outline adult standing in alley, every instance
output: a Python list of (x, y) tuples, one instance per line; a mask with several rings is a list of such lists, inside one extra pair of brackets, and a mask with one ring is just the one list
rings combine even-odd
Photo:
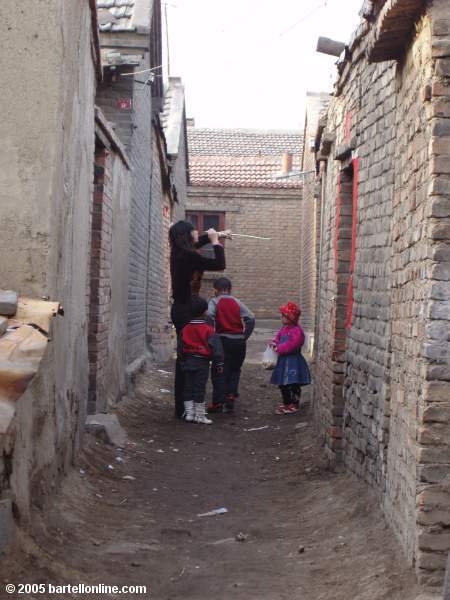
[[(178, 336), (182, 328), (191, 320), (191, 312), (190, 308), (191, 298), (194, 293), (198, 294), (201, 280), (201, 274), (205, 271), (223, 271), (225, 267), (225, 255), (223, 246), (219, 242), (220, 237), (231, 237), (231, 231), (218, 232), (214, 229), (210, 229), (204, 234), (200, 236), (192, 224), (186, 221), (178, 221), (169, 229), (169, 237), (171, 249), (170, 263), (173, 301), (171, 312), (171, 318)], [(183, 399), (184, 385), (184, 377), (177, 357), (175, 375), (175, 414), (176, 418), (182, 418), (184, 411)], [(214, 257), (209, 258), (201, 255), (198, 250), (209, 243), (213, 246)]]

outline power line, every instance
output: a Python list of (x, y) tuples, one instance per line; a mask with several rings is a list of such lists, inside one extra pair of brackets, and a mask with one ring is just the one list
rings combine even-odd
[(170, 56), (169, 37), (169, 31), (168, 16), (167, 9), (168, 5), (166, 2), (164, 6), (166, 33), (166, 41), (167, 63), (167, 77), (170, 77)]
[(326, 0), (317, 6), (308, 13), (301, 18), (279, 34), (280, 37), (284, 35), (296, 27), (296, 26), (305, 21), (315, 14), (316, 12), (322, 8), (327, 6), (327, 4), (328, 0)]

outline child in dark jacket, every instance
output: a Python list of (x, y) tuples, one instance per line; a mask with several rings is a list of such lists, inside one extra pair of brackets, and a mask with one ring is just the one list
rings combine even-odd
[(276, 408), (276, 414), (292, 414), (298, 411), (301, 392), (301, 387), (311, 383), (310, 371), (301, 351), (305, 338), (303, 330), (298, 324), (301, 311), (295, 303), (289, 302), (285, 305), (280, 307), (281, 318), (283, 326), (278, 332), (271, 344), (278, 355), (277, 364), (272, 373), (271, 383), (278, 385), (281, 391), (283, 403)]
[(246, 354), (246, 343), (254, 328), (255, 318), (252, 312), (239, 300), (231, 295), (232, 283), (228, 278), (222, 277), (214, 282), (215, 296), (208, 304), (208, 315), (215, 325), (215, 331), (221, 337), (224, 353), (224, 361), (223, 374), (217, 375), (212, 369), (213, 395), (213, 402), (208, 408), (208, 412), (233, 412), (235, 400), (239, 397), (239, 385), (241, 370)]
[(223, 370), (223, 350), (220, 338), (215, 332), (213, 327), (206, 322), (206, 314), (208, 307), (207, 301), (200, 297), (192, 297), (190, 304), (191, 312), (193, 319), (182, 328), (178, 341), (178, 354), (182, 371), (184, 375), (184, 399), (185, 421), (211, 425), (211, 420), (206, 417), (205, 395), (209, 372), (209, 367), (212, 360), (217, 371)]

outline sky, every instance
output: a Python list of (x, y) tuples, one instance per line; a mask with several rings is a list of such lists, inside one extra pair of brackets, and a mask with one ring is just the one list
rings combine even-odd
[(301, 129), (304, 119), (306, 91), (331, 91), (336, 75), (335, 58), (315, 52), (319, 35), (347, 43), (360, 20), (358, 14), (364, 0), (168, 0), (163, 2), (163, 12), (167, 12), (169, 48), (170, 76), (180, 76), (185, 84), (187, 116), (194, 118), (197, 127), (285, 129)]

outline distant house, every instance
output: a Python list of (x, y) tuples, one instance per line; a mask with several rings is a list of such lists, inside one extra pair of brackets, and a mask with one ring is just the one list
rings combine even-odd
[[(225, 242), (227, 266), (225, 275), (232, 280), (235, 292), (260, 318), (277, 317), (279, 305), (289, 300), (299, 302), (300, 225), (302, 190), (302, 178), (297, 174), (300, 170), (302, 137), (298, 131), (230, 129), (203, 129), (188, 125), (189, 170), (190, 179), (186, 217), (200, 230), (206, 230), (210, 227), (221, 229), (230, 228), (236, 233), (271, 238), (266, 240), (237, 237)], [(204, 273), (202, 295), (211, 295), (213, 280), (219, 275)]]

